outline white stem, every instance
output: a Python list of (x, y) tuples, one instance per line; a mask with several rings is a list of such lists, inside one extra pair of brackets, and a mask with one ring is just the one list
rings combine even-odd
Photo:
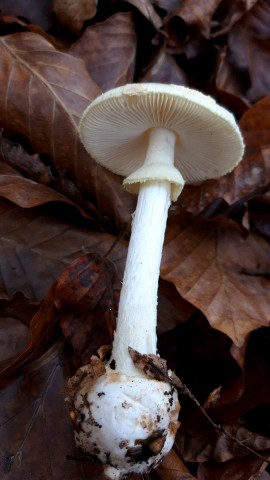
[[(114, 338), (112, 356), (116, 364), (116, 371), (125, 373), (129, 375), (140, 375), (139, 370), (135, 368), (128, 352), (129, 346), (142, 353), (156, 354), (157, 344), (156, 328), (157, 320), (157, 295), (161, 258), (168, 212), (170, 204), (170, 183), (166, 181), (147, 181), (140, 186), (136, 211), (134, 217), (120, 299), (117, 325)], [(153, 129), (150, 135), (145, 164), (155, 161), (164, 164), (173, 165), (175, 137), (173, 133), (164, 129)]]

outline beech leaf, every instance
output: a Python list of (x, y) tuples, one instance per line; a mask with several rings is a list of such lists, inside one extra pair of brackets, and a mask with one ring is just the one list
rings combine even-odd
[(5, 130), (14, 132), (31, 144), (31, 148), (37, 153), (49, 156), (50, 160), (54, 162), (58, 171), (66, 173), (77, 185), (81, 189), (89, 192), (96, 202), (101, 214), (107, 214), (118, 227), (122, 227), (130, 222), (130, 213), (133, 209), (134, 201), (129, 194), (124, 191), (121, 185), (121, 179), (96, 164), (85, 150), (79, 139), (77, 126), (83, 111), (101, 91), (92, 79), (87, 71), (83, 60), (58, 50), (47, 40), (40, 35), (30, 32), (23, 32), (0, 38), (0, 46), (2, 65), (0, 72), (0, 122)]
[[(84, 253), (94, 251), (104, 255), (109, 251), (116, 239), (113, 235), (91, 231), (87, 227), (80, 226), (72, 223), (69, 212), (60, 211), (57, 215), (55, 206), (52, 213), (41, 212), (37, 209), (26, 210), (14, 206), (0, 203), (0, 240), (2, 253), (0, 271), (0, 299), (11, 299), (16, 292), (20, 291), (33, 302), (40, 302), (45, 296), (50, 288), (67, 266)], [(126, 245), (125, 241), (119, 241), (108, 257), (116, 266), (121, 277), (126, 254)]]
[(153, 82), (169, 84), (186, 85), (188, 84), (186, 73), (180, 67), (176, 62), (172, 56), (163, 51), (162, 51), (152, 64), (141, 80), (143, 82)]
[(95, 16), (97, 10), (97, 6), (98, 0), (54, 0), (53, 9), (59, 20), (61, 24), (74, 31), (78, 31), (82, 29), (84, 21), (88, 20)]
[(0, 442), (0, 453), (2, 464), (2, 474), (9, 480), (22, 477), (37, 480), (45, 479), (50, 480), (63, 477), (67, 480), (81, 480), (82, 476), (94, 480), (100, 480), (103, 467), (94, 465), (90, 462), (85, 462), (68, 460), (67, 456), (75, 459), (79, 456), (75, 446), (73, 429), (65, 405), (65, 389), (68, 378), (72, 373), (69, 359), (60, 344), (47, 354), (36, 364), (25, 370), (24, 375), (15, 378), (13, 383), (6, 386), (1, 393), (0, 400), (1, 417)]
[(162, 462), (157, 468), (157, 472), (159, 476), (160, 480), (197, 480), (189, 472), (185, 465), (172, 449)]
[(269, 302), (264, 290), (268, 288), (268, 278), (260, 277), (245, 274), (245, 270), (259, 264), (268, 264), (270, 252), (269, 243), (251, 233), (247, 238), (243, 238), (238, 229), (230, 220), (214, 221), (206, 221), (199, 218), (183, 229), (178, 225), (175, 217), (174, 224), (169, 227), (165, 244), (161, 268), (161, 278), (172, 282), (183, 297), (202, 311), (209, 321), (211, 326), (228, 335), (239, 348), (244, 344), (246, 336), (252, 331), (260, 327), (269, 325)]
[(0, 160), (14, 168), (20, 173), (30, 179), (45, 185), (51, 182), (53, 178), (49, 167), (42, 162), (40, 157), (36, 154), (31, 155), (24, 150), (20, 144), (15, 144), (4, 138), (0, 135)]
[(227, 91), (246, 98), (250, 101), (254, 102), (269, 94), (270, 86), (269, 76), (267, 72), (270, 60), (270, 7), (269, 3), (262, 0), (259, 0), (248, 13), (236, 23), (234, 25), (229, 32), (228, 41), (228, 49), (223, 59), (221, 60), (216, 80), (217, 87)]
[[(35, 181), (26, 178), (21, 175), (12, 168), (4, 164), (0, 160), (0, 196), (10, 201), (23, 208), (29, 208), (38, 206), (48, 202), (61, 202), (69, 204), (77, 208), (77, 205), (75, 204), (63, 195), (42, 184), (34, 182)], [(84, 216), (90, 218), (83, 210), (79, 208), (80, 213)]]
[(154, 8), (152, 2), (149, 0), (123, 0), (126, 2), (134, 6), (153, 24), (156, 29), (159, 29), (162, 25), (162, 21), (160, 17)]
[(72, 346), (76, 357), (76, 362), (77, 366), (85, 365), (89, 363), (91, 356), (96, 354), (97, 350), (104, 345), (111, 345), (115, 328), (113, 282), (116, 276), (116, 272), (112, 263), (95, 253), (91, 253), (78, 258), (74, 263), (63, 272), (58, 281), (56, 287), (53, 302), (60, 318), (60, 325), (64, 335)]
[(209, 38), (210, 34), (210, 30), (212, 17), (219, 4), (221, 3), (221, 0), (204, 0), (199, 2), (196, 0), (185, 0), (181, 5), (178, 11), (173, 15), (180, 17), (190, 27), (196, 28), (199, 33), (204, 37)]
[(69, 53), (81, 58), (85, 61), (86, 66), (91, 76), (103, 91), (128, 83), (132, 82), (135, 68), (136, 50), (136, 34), (134, 26), (133, 17), (131, 13), (119, 13), (113, 15), (103, 22), (91, 26), (87, 28), (81, 38), (70, 48)]
[(8, 15), (13, 16), (22, 17), (26, 19), (32, 23), (40, 25), (46, 31), (53, 23), (53, 0), (39, 0), (38, 4), (35, 0), (29, 0), (25, 1), (17, 0), (1, 0), (1, 14), (3, 11), (3, 15)]

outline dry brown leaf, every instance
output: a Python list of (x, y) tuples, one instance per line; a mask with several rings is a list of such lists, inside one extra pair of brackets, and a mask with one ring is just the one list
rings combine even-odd
[(134, 199), (123, 190), (120, 178), (112, 174), (96, 164), (87, 153), (79, 140), (77, 126), (83, 111), (91, 101), (101, 92), (88, 73), (83, 61), (73, 56), (55, 49), (48, 41), (39, 35), (31, 32), (25, 32), (0, 38), (0, 48), (2, 57), (2, 67), (0, 73), (0, 121), (4, 129), (27, 141), (34, 152), (46, 154), (55, 165), (58, 171), (63, 172), (73, 179), (81, 190), (86, 190), (96, 202), (100, 213), (108, 216), (120, 228), (130, 222), (130, 214), (134, 207)]
[(33, 318), (30, 325), (30, 338), (25, 348), (20, 351), (18, 356), (9, 360), (9, 361), (0, 372), (0, 377), (3, 378), (20, 370), (28, 365), (32, 364), (36, 360), (40, 358), (44, 353), (57, 339), (59, 335), (58, 324), (59, 317), (53, 306), (55, 288), (52, 287), (43, 301), (40, 308), (36, 313)]
[(212, 326), (229, 336), (239, 348), (243, 344), (248, 333), (260, 327), (269, 325), (269, 302), (265, 292), (268, 287), (268, 278), (245, 275), (245, 271), (254, 268), (258, 263), (268, 265), (270, 252), (269, 243), (253, 234), (244, 239), (233, 221), (218, 218), (217, 221), (206, 221), (199, 218), (189, 225), (183, 228), (177, 224), (177, 216), (169, 226), (163, 254), (161, 269), (161, 277), (175, 285), (181, 296), (202, 311)]
[(172, 450), (165, 458), (162, 462), (157, 468), (158, 478), (161, 480), (195, 480), (195, 477), (192, 476), (184, 464), (174, 451)]
[(196, 308), (182, 298), (178, 293), (175, 287), (172, 283), (164, 281), (160, 277), (159, 281), (158, 300), (158, 322), (157, 329), (159, 335), (173, 329), (175, 327), (180, 323), (184, 322), (192, 316), (196, 310)]
[(0, 367), (0, 371), (8, 365), (12, 360), (10, 359), (15, 359), (27, 345), (28, 339), (29, 330), (27, 326), (17, 319), (10, 316), (5, 316), (5, 314), (1, 312), (0, 325), (0, 336), (1, 350)]
[(261, 460), (253, 455), (251, 455), (246, 458), (240, 459), (237, 458), (230, 461), (224, 463), (212, 462), (207, 462), (199, 464), (198, 473), (198, 480), (269, 480), (270, 477), (266, 470), (268, 463)]
[(0, 46), (3, 63), (0, 76), (1, 92), (0, 100), (1, 110), (0, 120), (4, 129), (11, 130), (27, 139), (36, 152), (49, 154), (55, 161), (57, 158), (57, 167), (66, 171), (75, 169), (79, 144), (78, 140), (77, 125), (83, 111), (93, 98), (98, 95), (100, 91), (87, 72), (82, 61), (56, 50), (46, 39), (29, 31), (0, 38)]
[[(264, 452), (270, 451), (270, 439), (255, 432), (250, 431), (238, 424), (225, 424), (219, 421), (215, 428), (207, 420), (198, 409), (181, 426), (177, 436), (177, 446), (186, 462), (218, 462), (223, 463), (236, 458), (248, 457), (252, 452), (254, 461), (259, 459), (262, 464), (264, 461)], [(215, 415), (212, 410), (211, 416)]]
[(21, 17), (26, 19), (32, 23), (40, 25), (46, 31), (53, 23), (53, 0), (39, 0), (37, 3), (36, 0), (29, 0), (25, 1), (17, 0), (1, 0), (1, 13), (4, 15), (16, 16)]
[(259, 0), (236, 0), (228, 2), (227, 0), (221, 0), (219, 7), (216, 12), (212, 23), (211, 34), (212, 37), (223, 35), (229, 32), (233, 25), (243, 17)]
[(188, 26), (196, 29), (202, 37), (210, 38), (210, 33), (211, 21), (214, 13), (217, 8), (221, 2), (221, 0), (204, 0), (199, 2), (196, 0), (185, 0), (181, 5), (179, 10), (176, 12), (175, 16), (177, 16), (184, 20), (184, 21)]
[(263, 0), (259, 0), (250, 11), (233, 26), (229, 33), (228, 40), (228, 49), (222, 56), (216, 79), (216, 83), (217, 87), (245, 98), (252, 102), (256, 101), (264, 96), (269, 94), (270, 86), (269, 74), (268, 74), (270, 59), (270, 3)]
[(20, 173), (30, 179), (42, 184), (46, 184), (50, 183), (53, 179), (51, 172), (49, 167), (44, 164), (38, 154), (31, 155), (24, 150), (21, 145), (15, 144), (4, 138), (0, 135), (0, 161), (5, 163), (14, 168)]
[[(10, 201), (23, 208), (32, 208), (48, 202), (62, 202), (74, 206), (77, 210), (77, 205), (75, 204), (63, 195), (42, 184), (35, 182), (20, 175), (17, 171), (0, 161), (0, 196)], [(79, 208), (80, 213), (84, 216), (90, 218), (88, 214)]]
[[(245, 362), (243, 367), (244, 375), (244, 383), (241, 394), (235, 395), (238, 389), (237, 382), (228, 383), (227, 387), (222, 391), (221, 396), (216, 405), (212, 408), (211, 413), (223, 423), (233, 424), (239, 421), (248, 428), (261, 434), (267, 437), (269, 436), (268, 427), (264, 419), (270, 414), (266, 413), (270, 403), (270, 391), (268, 382), (266, 380), (270, 374), (269, 349), (269, 328), (263, 328), (258, 330), (251, 335), (246, 349)], [(255, 418), (255, 425), (250, 419)]]
[(5, 362), (4, 368), (0, 372), (3, 377), (31, 364), (40, 357), (53, 343), (59, 334), (59, 324), (65, 337), (72, 346), (76, 359), (77, 367), (89, 363), (89, 359), (105, 344), (109, 346), (112, 342), (115, 327), (114, 310), (114, 297), (112, 284), (115, 273), (113, 265), (98, 255), (93, 253), (79, 258), (63, 272), (57, 283), (53, 285), (30, 323), (30, 338), (26, 346), (16, 358), (9, 359), (9, 363)]
[[(27, 210), (0, 202), (0, 238), (2, 255), (1, 260), (0, 293), (0, 299), (11, 299), (16, 292), (20, 291), (33, 302), (39, 302), (44, 298), (49, 289), (66, 267), (78, 257), (87, 252), (95, 251), (101, 254), (106, 254), (115, 241), (115, 237), (111, 235), (92, 231), (88, 228), (72, 223), (71, 212), (58, 211), (55, 207), (47, 213), (34, 209)], [(126, 245), (124, 241), (120, 241), (111, 252), (109, 259), (115, 264), (121, 277), (126, 255)]]
[[(20, 478), (35, 480), (53, 480), (63, 478), (67, 480), (81, 480), (82, 477), (94, 480), (101, 480), (102, 466), (95, 466), (89, 462), (82, 462), (78, 459), (79, 454), (75, 447), (74, 436), (72, 427), (65, 404), (65, 389), (67, 378), (72, 374), (68, 357), (62, 351), (62, 345), (56, 348), (43, 357), (37, 364), (26, 370), (24, 375), (17, 378), (1, 392), (0, 404), (2, 424), (0, 431), (0, 454), (2, 462), (2, 473), (6, 479), (13, 480)], [(67, 460), (68, 455), (76, 460)]]
[(160, 17), (157, 13), (152, 4), (151, 0), (123, 0), (126, 2), (134, 6), (152, 23), (156, 29), (159, 29), (162, 25), (162, 21)]
[[(248, 217), (250, 225), (253, 230), (257, 232), (269, 241), (270, 239), (270, 229), (269, 220), (270, 214), (269, 210), (270, 202), (270, 192), (267, 192), (266, 194), (256, 197), (249, 202), (248, 209)], [(266, 266), (259, 266), (254, 272), (254, 274), (261, 275), (269, 275), (269, 270), (264, 268)]]
[(90, 19), (94, 17), (96, 13), (98, 0), (54, 0), (53, 5), (53, 9), (61, 24), (73, 31), (77, 31), (81, 30), (85, 21)]
[(72, 346), (76, 360), (77, 367), (88, 364), (91, 356), (96, 354), (97, 350), (104, 345), (111, 345), (115, 328), (113, 282), (116, 276), (113, 264), (96, 253), (92, 253), (80, 257), (69, 267), (62, 273), (56, 285), (55, 294), (53, 301), (59, 315), (59, 320), (62, 331), (66, 339)]
[(103, 22), (91, 26), (87, 28), (82, 36), (77, 42), (73, 44), (68, 52), (83, 59), (91, 76), (103, 91), (128, 83), (132, 83), (133, 79), (135, 66), (136, 48), (137, 40), (132, 13), (118, 13), (113, 15)]
[(144, 75), (140, 82), (153, 82), (169, 84), (186, 85), (188, 84), (187, 77), (185, 73), (179, 66), (176, 62), (173, 57), (165, 52), (161, 52), (159, 56)]

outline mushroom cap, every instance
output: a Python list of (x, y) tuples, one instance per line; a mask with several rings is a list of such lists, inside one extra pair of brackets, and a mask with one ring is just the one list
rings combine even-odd
[(176, 136), (174, 165), (181, 173), (186, 183), (195, 184), (211, 178), (219, 177), (229, 172), (238, 164), (242, 157), (244, 148), (242, 137), (233, 115), (227, 110), (216, 103), (214, 99), (196, 90), (181, 86), (150, 83), (130, 84), (110, 90), (95, 99), (84, 112), (80, 124), (80, 137), (86, 149), (98, 163), (115, 173), (127, 177), (143, 165), (148, 145), (149, 132), (155, 127), (167, 129), (174, 132)]

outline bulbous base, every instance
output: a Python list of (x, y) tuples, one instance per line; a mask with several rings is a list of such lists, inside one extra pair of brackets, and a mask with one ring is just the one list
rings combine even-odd
[(104, 464), (111, 465), (107, 469), (106, 474), (108, 478), (115, 479), (130, 473), (143, 473), (157, 466), (165, 455), (169, 452), (173, 445), (178, 425), (179, 404), (176, 390), (166, 382), (139, 377), (128, 376), (114, 371), (106, 366), (106, 372), (97, 379), (84, 377), (74, 393), (73, 400), (73, 418), (75, 425), (75, 435), (76, 443), (86, 452), (96, 457)]

